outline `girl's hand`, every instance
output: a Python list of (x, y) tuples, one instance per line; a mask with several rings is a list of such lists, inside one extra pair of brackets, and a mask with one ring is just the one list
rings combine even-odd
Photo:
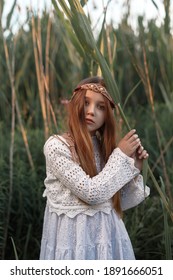
[[(134, 129), (129, 132), (122, 138), (118, 144), (118, 146), (121, 150), (124, 153), (128, 156), (130, 157), (134, 157), (133, 156), (136, 151), (139, 146), (140, 148), (141, 143), (139, 138), (137, 134), (135, 134), (136, 130)], [(141, 151), (140, 154), (141, 156)]]
[(133, 158), (135, 162), (134, 164), (140, 171), (142, 170), (142, 166), (143, 160), (148, 158), (149, 156), (147, 152), (143, 147), (141, 144), (141, 142), (137, 134), (135, 133), (136, 131), (137, 130), (133, 129), (124, 136), (120, 141), (118, 145), (118, 146), (121, 150), (123, 152), (128, 156)]
[(143, 160), (148, 158), (149, 156), (148, 152), (146, 151), (142, 145), (140, 145), (136, 151), (132, 156), (134, 158), (135, 162), (135, 167), (137, 167), (140, 171), (142, 170), (142, 166)]

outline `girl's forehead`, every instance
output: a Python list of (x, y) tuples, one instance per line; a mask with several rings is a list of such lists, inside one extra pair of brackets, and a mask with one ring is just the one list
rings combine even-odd
[(87, 90), (85, 96), (86, 97), (93, 100), (93, 101), (104, 102), (104, 98), (102, 94), (100, 93), (95, 92), (91, 90)]

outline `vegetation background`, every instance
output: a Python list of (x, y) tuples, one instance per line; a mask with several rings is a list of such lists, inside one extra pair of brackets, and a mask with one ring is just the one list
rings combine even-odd
[[(53, 1), (55, 9), (51, 12), (45, 8), (42, 14), (36, 13), (31, 9), (26, 10), (27, 16), (26, 21), (14, 33), (11, 20), (18, 1), (14, 0), (14, 4), (7, 17), (5, 27), (1, 21), (0, 40), (0, 55), (1, 59), (0, 68), (0, 259), (38, 259), (39, 255), (45, 199), (41, 197), (44, 190), (45, 168), (45, 161), (43, 153), (43, 144), (50, 134), (63, 132), (66, 128), (66, 103), (78, 81), (90, 75), (101, 74), (99, 65), (85, 47), (80, 44), (78, 38), (81, 38), (80, 22), (75, 21), (79, 27), (76, 35), (73, 30), (72, 25), (58, 4), (66, 1)], [(124, 0), (127, 10), (117, 28), (112, 23), (106, 24), (107, 6), (103, 11), (103, 21), (98, 33), (94, 29), (95, 40), (99, 49), (108, 65), (120, 93), (120, 103), (131, 126), (136, 128), (138, 133), (150, 155), (149, 163), (156, 180), (156, 184), (149, 175), (147, 183), (151, 188), (151, 194), (149, 199), (139, 206), (124, 213), (124, 220), (134, 247), (136, 258), (145, 260), (150, 259), (172, 259), (173, 253), (173, 81), (172, 77), (173, 69), (173, 36), (171, 28), (171, 0), (164, 0), (165, 16), (163, 23), (158, 27), (154, 18), (145, 25), (143, 16), (138, 17), (137, 27), (135, 31), (129, 23), (130, 11), (130, 1)], [(123, 135), (126, 129), (123, 119), (117, 110), (116, 114), (118, 134)], [(0, 9), (1, 19), (5, 2), (1, 0)], [(73, 1), (80, 2), (82, 6), (87, 5), (87, 1)], [(151, 0), (156, 9), (158, 9), (157, 2)], [(90, 14), (87, 14), (88, 19), (92, 27)], [(160, 188), (162, 195), (158, 192), (157, 184)]]

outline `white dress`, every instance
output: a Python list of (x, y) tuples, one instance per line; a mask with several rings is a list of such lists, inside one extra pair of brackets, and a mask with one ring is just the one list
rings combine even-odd
[(118, 148), (114, 150), (102, 171), (100, 165), (101, 161), (99, 153), (99, 144), (97, 138), (93, 137), (93, 144), (98, 175), (92, 178), (87, 175), (78, 164), (73, 161), (71, 155), (67, 142), (61, 138), (63, 141), (58, 140), (57, 138), (52, 136), (47, 141), (44, 147), (44, 151), (46, 159), (46, 168), (47, 176), (45, 180), (45, 191), (43, 196), (47, 196), (47, 201), (44, 218), (43, 230), (41, 244), (40, 259), (59, 260), (106, 260), (135, 259), (133, 249), (127, 232), (124, 223), (113, 208), (111, 198), (117, 190), (121, 190), (121, 204), (123, 210), (133, 207), (143, 201), (149, 194), (149, 189), (146, 185), (144, 192), (143, 183), (143, 179), (137, 168), (135, 168), (133, 159), (128, 157)]

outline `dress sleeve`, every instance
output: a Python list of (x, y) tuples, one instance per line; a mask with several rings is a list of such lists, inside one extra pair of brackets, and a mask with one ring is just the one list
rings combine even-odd
[(144, 189), (143, 180), (143, 176), (139, 174), (136, 178), (133, 179), (121, 189), (120, 194), (121, 192), (121, 204), (122, 210), (126, 210), (136, 206), (142, 202), (145, 198), (149, 196), (150, 192), (150, 188), (147, 186), (146, 185)]
[(94, 204), (98, 204), (106, 201), (111, 198), (115, 193), (132, 180), (139, 174), (139, 170), (134, 166), (134, 160), (125, 155), (119, 148), (114, 149), (105, 166), (100, 173), (93, 177), (92, 178), (84, 172), (80, 165), (76, 163), (72, 160), (70, 150), (66, 145), (56, 138), (52, 138), (47, 141), (44, 147), (44, 152), (46, 159), (46, 166), (49, 171), (49, 176), (47, 173), (47, 180), (50, 175), (57, 179), (66, 187), (73, 193), (82, 200), (91, 205)]

